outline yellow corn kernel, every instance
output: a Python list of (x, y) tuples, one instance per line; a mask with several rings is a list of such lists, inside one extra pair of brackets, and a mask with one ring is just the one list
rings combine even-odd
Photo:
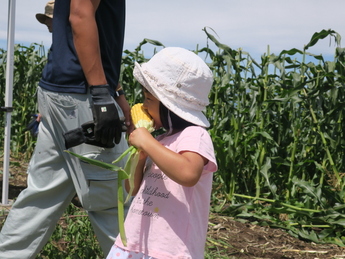
[(143, 109), (143, 104), (141, 103), (136, 103), (131, 109), (131, 115), (133, 123), (135, 127), (135, 128), (144, 127), (150, 132), (153, 132), (154, 130), (152, 117), (147, 113), (145, 109)]

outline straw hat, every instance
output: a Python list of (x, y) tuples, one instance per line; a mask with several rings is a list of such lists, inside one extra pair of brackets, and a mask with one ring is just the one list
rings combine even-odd
[(40, 23), (45, 24), (46, 19), (49, 18), (53, 18), (53, 14), (54, 6), (55, 1), (50, 1), (46, 4), (45, 8), (45, 12), (44, 14), (40, 13), (38, 13), (36, 14), (36, 18)]
[(170, 110), (180, 117), (187, 121), (203, 127), (209, 127), (209, 123), (203, 112), (209, 103), (208, 97), (213, 81), (213, 76), (211, 71), (204, 61), (196, 54), (188, 50), (177, 47), (169, 47), (163, 49), (156, 54), (146, 63), (141, 64), (135, 63), (133, 74), (136, 79), (143, 86)]

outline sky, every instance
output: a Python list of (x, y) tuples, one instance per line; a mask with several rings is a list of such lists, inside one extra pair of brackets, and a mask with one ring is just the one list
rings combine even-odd
[[(144, 38), (158, 40), (166, 46), (178, 46), (193, 50), (207, 46), (207, 38), (203, 28), (208, 27), (210, 32), (222, 43), (234, 49), (241, 49), (247, 52), (255, 59), (259, 59), (262, 54), (267, 53), (268, 45), (271, 53), (279, 54), (283, 50), (288, 50), (294, 48), (301, 49), (308, 43), (315, 32), (332, 29), (345, 38), (345, 0), (220, 0), (127, 0), (126, 32), (124, 48), (133, 51)], [(35, 13), (42, 13), (47, 0), (16, 0), (15, 42), (24, 45), (29, 45), (34, 42), (43, 44), (48, 48), (51, 43), (51, 36), (46, 27), (38, 22), (35, 17)], [(0, 0), (0, 48), (7, 49), (8, 4), (10, 0)], [(335, 47), (334, 41), (327, 37), (308, 50), (314, 54), (320, 54), (331, 59), (334, 55)], [(152, 56), (154, 47), (147, 44), (144, 48), (145, 56)], [(209, 47), (217, 51), (216, 46), (211, 42)]]

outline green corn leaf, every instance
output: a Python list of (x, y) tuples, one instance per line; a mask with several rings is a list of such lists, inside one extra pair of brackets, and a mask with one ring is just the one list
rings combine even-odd
[(125, 169), (124, 169), (128, 176), (130, 189), (126, 199), (125, 202), (125, 203), (129, 201), (130, 197), (132, 196), (134, 185), (134, 180), (135, 172), (139, 159), (139, 155), (140, 153), (135, 147), (131, 152), (125, 166)]
[(333, 36), (337, 45), (339, 46), (340, 44), (341, 37), (338, 33), (333, 30), (322, 30), (322, 31), (314, 33), (310, 41), (304, 48), (307, 49), (312, 46), (313, 46), (321, 39), (323, 39), (327, 37), (328, 36)]
[(126, 246), (127, 246), (127, 240), (125, 232), (124, 221), (125, 221), (124, 210), (124, 199), (123, 194), (124, 192), (123, 187), (123, 183), (122, 185), (123, 180), (127, 179), (128, 177), (127, 173), (124, 171), (122, 170), (118, 172), (118, 216), (118, 220), (120, 236), (121, 239), (123, 244)]
[(112, 162), (114, 164), (118, 162), (124, 158), (127, 154), (132, 153), (133, 149), (135, 149), (135, 147), (133, 146), (131, 146), (121, 154), (117, 159)]
[(70, 151), (66, 150), (64, 151), (80, 159), (81, 160), (90, 164), (93, 165), (109, 170), (114, 171), (123, 171), (123, 169), (122, 168), (108, 163), (102, 162), (98, 160), (93, 159), (82, 156)]

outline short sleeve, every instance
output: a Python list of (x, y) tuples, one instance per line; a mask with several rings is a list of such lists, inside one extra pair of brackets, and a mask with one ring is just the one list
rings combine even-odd
[(213, 172), (217, 171), (217, 165), (214, 151), (214, 147), (210, 136), (206, 129), (196, 126), (191, 126), (184, 129), (178, 137), (176, 143), (177, 143), (175, 152), (179, 153), (183, 151), (189, 151), (197, 153), (206, 158), (209, 162), (205, 165), (204, 170), (206, 172)]

